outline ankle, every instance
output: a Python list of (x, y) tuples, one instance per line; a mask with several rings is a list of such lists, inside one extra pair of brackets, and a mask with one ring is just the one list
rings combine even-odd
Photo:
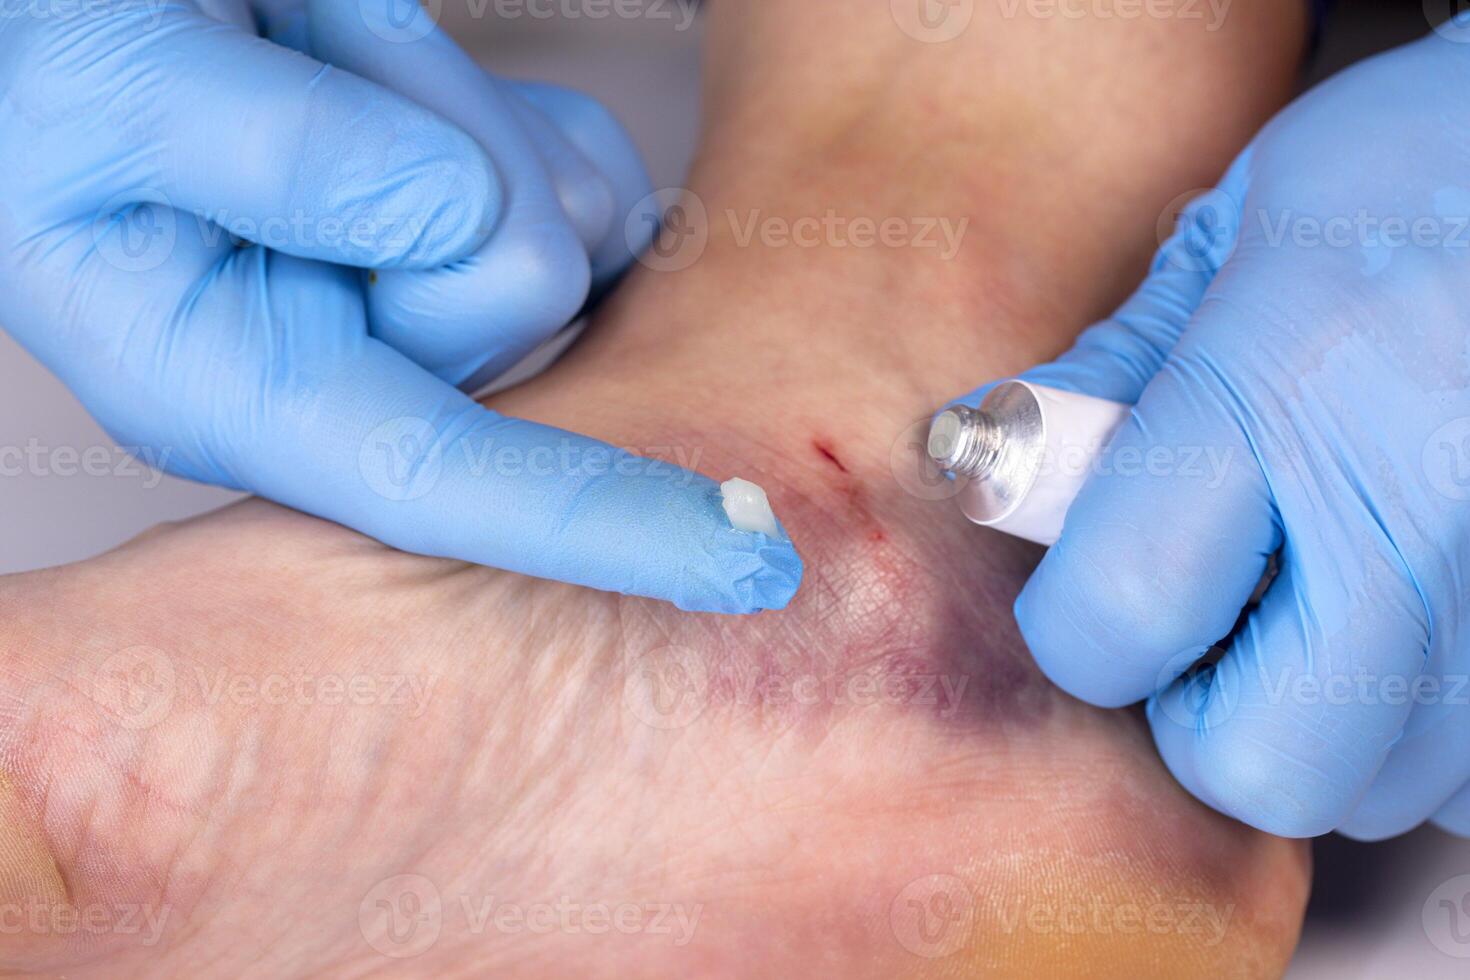
[[(1178, 196), (1208, 187), (1294, 86), (1305, 20), (1302, 4), (1240, 0), (1218, 24), (1183, 14), (1126, 19), (1082, 4), (1046, 16), (1028, 3), (976, 0), (968, 28), (943, 43), (921, 43), (900, 27), (900, 4), (853, 7), (838, 0), (778, 0), (770, 4), (721, 6), (712, 10), (706, 107), (710, 121), (690, 183), (709, 216), (710, 243), (702, 263), (725, 261), (722, 251), (764, 252), (761, 272), (793, 278), (797, 289), (822, 296), (838, 288), (882, 289), (897, 302), (925, 302), (936, 312), (954, 310), (967, 327), (1014, 319), (1034, 356), (1052, 353), (1087, 323), (1108, 313), (1141, 277), (1157, 241), (1157, 219)], [(850, 246), (855, 223), (900, 222), (897, 240), (913, 242), (925, 217), (964, 229), (958, 250)], [(809, 283), (827, 263), (850, 272), (842, 282)], [(800, 222), (822, 245), (805, 249), (789, 243)], [(787, 245), (763, 248), (760, 232), (768, 226)], [(830, 211), (841, 221), (842, 245), (822, 221)], [(733, 227), (745, 230), (745, 248), (732, 250)]]

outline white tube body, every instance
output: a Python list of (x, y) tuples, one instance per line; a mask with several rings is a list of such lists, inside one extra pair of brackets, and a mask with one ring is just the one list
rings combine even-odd
[(1014, 380), (992, 390), (981, 407), (999, 420), (1004, 441), (1000, 465), (985, 477), (970, 480), (957, 496), (962, 510), (970, 520), (1050, 547), (1060, 536), (1066, 513), (1109, 441), (1131, 411), (1130, 405)]

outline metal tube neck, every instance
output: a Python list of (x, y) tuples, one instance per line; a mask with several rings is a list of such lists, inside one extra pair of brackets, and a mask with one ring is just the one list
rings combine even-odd
[(1002, 440), (999, 426), (990, 414), (980, 409), (960, 405), (952, 407), (939, 414), (930, 425), (926, 450), (939, 466), (959, 476), (975, 478), (984, 476), (993, 469), (1000, 456)]

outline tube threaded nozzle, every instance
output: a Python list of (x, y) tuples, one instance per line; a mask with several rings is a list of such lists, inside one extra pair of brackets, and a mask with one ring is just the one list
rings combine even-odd
[(939, 466), (959, 476), (974, 478), (983, 476), (993, 468), (1000, 455), (1001, 439), (999, 428), (989, 414), (979, 409), (958, 405), (950, 408), (939, 414), (931, 424), (927, 441), (927, 452)]

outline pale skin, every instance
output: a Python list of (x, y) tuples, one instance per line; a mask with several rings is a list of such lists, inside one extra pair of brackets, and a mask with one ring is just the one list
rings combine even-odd
[[(667, 606), (394, 552), (343, 529), (257, 501), (153, 532), (95, 561), (0, 580), (0, 957), (13, 972), (77, 976), (856, 976), (1274, 976), (1284, 969), (1299, 927), (1309, 877), (1306, 846), (1263, 835), (1206, 810), (1170, 780), (1135, 713), (1094, 710), (1055, 691), (1031, 664), (1008, 610), (1038, 551), (965, 523), (950, 503), (912, 495), (893, 474), (907, 427), (978, 379), (1006, 376), (1054, 354), (1136, 282), (1155, 243), (1153, 217), (1181, 192), (1208, 185), (1291, 87), (1305, 24), (1296, 4), (1238, 0), (1219, 31), (1181, 21), (1039, 21), (981, 2), (971, 29), (948, 45), (920, 44), (895, 28), (886, 3), (790, 2), (712, 4), (707, 133), (690, 185), (712, 216), (709, 249), (683, 272), (636, 269), (574, 352), (542, 378), (497, 398), (493, 407), (762, 485), (806, 562), (804, 587), (788, 610), (747, 619), (683, 614)], [(741, 245), (724, 215), (969, 218), (959, 252), (947, 261), (926, 248)], [(65, 930), (63, 908), (99, 928)]]

